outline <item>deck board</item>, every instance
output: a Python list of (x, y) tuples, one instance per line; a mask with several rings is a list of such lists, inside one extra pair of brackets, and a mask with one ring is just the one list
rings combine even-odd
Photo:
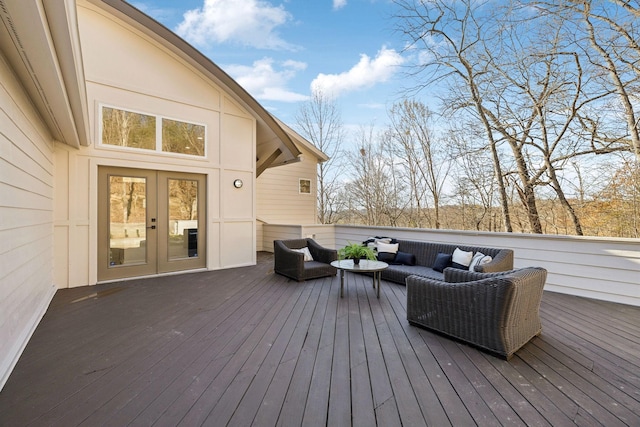
[(272, 273), (272, 254), (260, 253), (257, 266), (123, 282), (59, 291), (0, 395), (0, 426), (88, 426), (103, 425), (172, 426), (216, 425), (245, 426), (352, 425), (356, 426), (445, 425), (640, 426), (640, 308), (548, 292), (544, 294), (541, 309), (543, 332), (506, 362), (474, 348), (410, 325), (406, 319), (406, 287), (383, 281), (379, 300), (368, 276), (347, 274), (344, 299), (339, 297), (339, 277), (298, 283)]

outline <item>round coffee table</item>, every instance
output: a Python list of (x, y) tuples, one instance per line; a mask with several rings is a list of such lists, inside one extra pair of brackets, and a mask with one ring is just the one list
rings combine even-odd
[[(362, 273), (373, 273), (373, 286), (377, 294), (378, 299), (380, 296), (380, 292), (381, 272), (389, 266), (386, 262), (367, 260), (362, 259), (357, 265), (350, 259), (345, 260), (339, 260), (331, 262), (331, 265), (340, 271), (340, 296), (343, 297), (344, 283), (344, 272), (346, 271)], [(377, 282), (377, 290), (376, 287), (376, 280)]]

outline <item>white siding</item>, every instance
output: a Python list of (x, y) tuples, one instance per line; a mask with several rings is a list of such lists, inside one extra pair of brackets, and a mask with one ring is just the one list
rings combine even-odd
[[(268, 169), (257, 178), (257, 217), (262, 221), (269, 224), (315, 224), (317, 220), (316, 200), (317, 186), (317, 161), (315, 156), (301, 148), (303, 161)], [(307, 179), (311, 181), (311, 194), (299, 194), (299, 179)]]
[(274, 252), (273, 241), (277, 240), (298, 239), (303, 237), (303, 227), (299, 225), (285, 225), (263, 224), (262, 228), (263, 234), (262, 240), (263, 244), (262, 250), (269, 252)]
[[(78, 150), (61, 147), (56, 151), (56, 175), (55, 224), (56, 263), (55, 284), (61, 288), (91, 285), (97, 283), (97, 171), (99, 166), (109, 166), (204, 174), (207, 178), (207, 268), (214, 269), (255, 264), (255, 174), (256, 128), (255, 119), (228, 97), (224, 90), (214, 84), (201, 73), (154, 40), (92, 5), (78, 1), (78, 16), (87, 85), (91, 138), (91, 145)], [(100, 145), (100, 109), (104, 105), (206, 125), (206, 157), (200, 158), (139, 150), (130, 150)], [(233, 189), (232, 181), (241, 178), (245, 184), (241, 190)]]
[(53, 181), (54, 165), (52, 156), (53, 144), (51, 137), (2, 55), (0, 53), (0, 242), (0, 351), (0, 390), (6, 381), (10, 372), (56, 291), (53, 285)]

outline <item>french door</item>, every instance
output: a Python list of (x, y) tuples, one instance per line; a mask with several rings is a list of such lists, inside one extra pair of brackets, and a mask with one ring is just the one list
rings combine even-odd
[(98, 171), (98, 234), (98, 281), (109, 280), (200, 268), (206, 267), (206, 220), (205, 216), (206, 196), (206, 181), (204, 175), (111, 167), (100, 167)]

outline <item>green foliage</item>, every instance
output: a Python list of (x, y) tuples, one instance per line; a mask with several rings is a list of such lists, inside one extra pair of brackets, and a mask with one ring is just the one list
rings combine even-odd
[(338, 250), (339, 259), (360, 259), (377, 260), (376, 255), (374, 251), (370, 248), (361, 244), (357, 243), (350, 243), (346, 246)]

